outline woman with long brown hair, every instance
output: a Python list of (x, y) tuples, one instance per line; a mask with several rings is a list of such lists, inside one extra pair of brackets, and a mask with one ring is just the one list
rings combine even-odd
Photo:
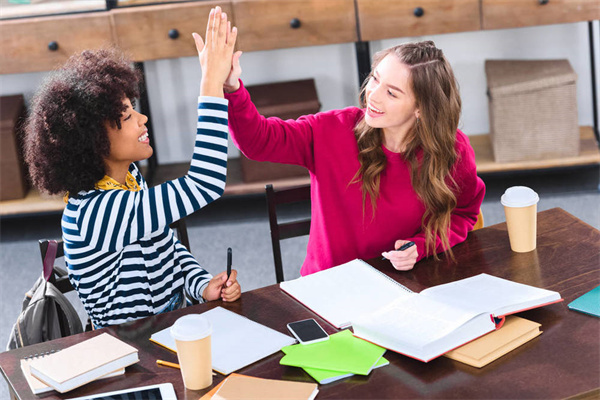
[(225, 95), (229, 102), (229, 125), (233, 140), (243, 153), (251, 159), (301, 165), (309, 169), (311, 180), (311, 230), (306, 258), (301, 272), (303, 276), (358, 258), (367, 259), (383, 254), (397, 270), (409, 270), (422, 258), (440, 253), (463, 241), (476, 222), (485, 191), (484, 183), (477, 177), (474, 153), (465, 134), (457, 129), (461, 110), (461, 100), (453, 72), (442, 52), (430, 41), (398, 45), (375, 54), (372, 70), (361, 90), (361, 108), (352, 107), (320, 113), (286, 121), (276, 118), (264, 118), (258, 113), (241, 81), (240, 52), (234, 53), (231, 72), (224, 86)]

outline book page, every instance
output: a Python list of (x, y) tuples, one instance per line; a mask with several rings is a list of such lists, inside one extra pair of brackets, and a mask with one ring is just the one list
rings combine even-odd
[(361, 260), (354, 260), (348, 263), (293, 280), (282, 282), (279, 287), (327, 321), (338, 328), (343, 328), (351, 325), (353, 320), (363, 315), (367, 315), (398, 298), (410, 296), (411, 291)]
[(446, 284), (435, 286), (424, 290), (419, 294), (442, 302), (453, 304), (458, 307), (467, 308), (481, 312), (488, 312), (494, 315), (499, 316), (560, 300), (560, 294), (556, 292), (518, 283), (486, 274), (482, 274)]
[[(401, 347), (422, 348), (448, 335), (465, 323), (481, 314), (472, 310), (466, 310), (413, 293), (413, 295), (394, 301), (368, 317), (357, 320), (353, 326), (356, 333), (363, 330), (369, 332), (369, 337), (379, 337), (388, 342), (400, 343)], [(490, 317), (488, 322), (492, 323)]]

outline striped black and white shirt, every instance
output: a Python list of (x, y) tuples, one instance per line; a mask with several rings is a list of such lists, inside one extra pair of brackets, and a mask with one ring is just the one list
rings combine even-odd
[(130, 171), (140, 186), (140, 191), (94, 189), (70, 197), (62, 218), (62, 226), (65, 254), (70, 280), (80, 297), (95, 327), (118, 324), (159, 313), (169, 302), (172, 296), (184, 290), (193, 298), (201, 301), (203, 291), (212, 276), (200, 266), (196, 260), (175, 237), (169, 224), (198, 210), (221, 196), (225, 186), (227, 162), (228, 100), (212, 97), (199, 97), (197, 132), (193, 156), (188, 174), (150, 189), (134, 164), (130, 165)]

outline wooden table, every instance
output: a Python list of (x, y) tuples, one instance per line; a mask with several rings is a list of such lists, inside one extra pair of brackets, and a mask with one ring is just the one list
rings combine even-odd
[[(428, 259), (421, 262), (410, 272), (393, 272), (387, 262), (375, 259), (369, 263), (416, 292), (431, 286), (475, 275), (481, 272), (560, 292), (564, 302), (525, 312), (519, 315), (542, 324), (543, 334), (482, 369), (477, 369), (443, 357), (424, 363), (389, 351), (385, 354), (391, 365), (373, 371), (368, 377), (356, 376), (328, 385), (322, 385), (317, 398), (359, 399), (370, 398), (486, 398), (564, 398), (574, 396), (592, 398), (600, 397), (600, 319), (568, 310), (568, 303), (600, 284), (600, 232), (561, 209), (556, 208), (538, 214), (538, 248), (534, 252), (518, 254), (510, 251), (505, 224), (498, 224), (470, 233), (466, 242), (455, 247), (457, 265), (445, 260), (438, 262)], [(91, 383), (64, 395), (51, 392), (44, 399), (57, 399), (165, 382), (173, 382), (179, 399), (196, 399), (207, 390), (195, 392), (184, 389), (179, 370), (156, 366), (156, 358), (176, 362), (176, 355), (151, 343), (148, 339), (152, 333), (167, 327), (183, 314), (203, 312), (219, 305), (287, 334), (286, 322), (315, 317), (329, 333), (335, 333), (334, 328), (282, 292), (275, 284), (267, 287), (244, 293), (240, 301), (232, 304), (224, 304), (217, 301), (93, 332), (89, 332), (0, 354), (0, 367), (14, 396), (20, 399), (34, 398), (19, 368), (19, 360), (27, 355), (66, 347), (106, 331), (137, 347), (140, 355), (140, 362), (128, 368), (125, 375)], [(312, 382), (311, 378), (300, 369), (278, 365), (283, 353), (279, 352), (237, 372), (254, 376)], [(220, 375), (213, 380), (215, 384), (224, 378)]]

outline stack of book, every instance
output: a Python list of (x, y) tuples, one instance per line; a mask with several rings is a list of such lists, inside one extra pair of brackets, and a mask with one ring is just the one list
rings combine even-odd
[(311, 344), (298, 344), (281, 348), (285, 355), (279, 362), (283, 365), (301, 367), (320, 384), (327, 384), (356, 374), (363, 375), (368, 375), (372, 370), (390, 364), (383, 356), (386, 349), (353, 336), (349, 330), (345, 330), (330, 336), (329, 340)]
[(61, 393), (74, 389), (94, 380), (124, 373), (124, 368), (139, 361), (137, 349), (106, 333), (104, 333), (52, 354), (43, 357), (25, 360), (21, 363), (23, 371), (34, 393), (42, 393), (52, 388)]

